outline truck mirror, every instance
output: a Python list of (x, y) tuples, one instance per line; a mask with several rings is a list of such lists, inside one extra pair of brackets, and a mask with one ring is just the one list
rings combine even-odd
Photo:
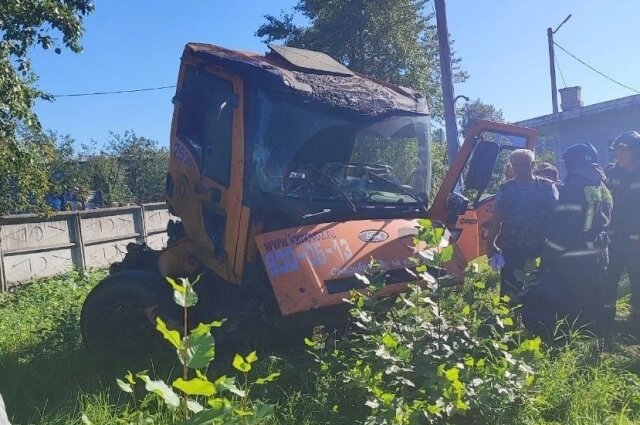
[(469, 162), (469, 166), (465, 181), (465, 188), (472, 189), (480, 191), (484, 190), (488, 185), (492, 175), (500, 148), (497, 143), (484, 140), (479, 140), (473, 152), (473, 154)]
[(469, 200), (464, 196), (456, 192), (448, 194), (446, 205), (447, 210), (450, 215), (454, 216), (463, 215), (466, 211), (469, 204)]

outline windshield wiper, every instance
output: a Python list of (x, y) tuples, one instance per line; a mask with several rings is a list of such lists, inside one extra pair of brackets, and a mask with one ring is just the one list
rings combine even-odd
[(370, 171), (369, 175), (374, 176), (379, 179), (389, 184), (395, 188), (400, 190), (400, 191), (414, 199), (421, 207), (425, 212), (427, 211), (426, 207), (423, 203), (418, 197), (418, 196), (413, 193), (405, 188), (401, 185), (394, 182), (385, 178), (384, 177)]
[(353, 212), (357, 212), (357, 207), (348, 196), (341, 186), (339, 182), (329, 175), (321, 171), (315, 167), (307, 163), (303, 163), (304, 166), (323, 176), (333, 184), (336, 189), (337, 189), (348, 204)]

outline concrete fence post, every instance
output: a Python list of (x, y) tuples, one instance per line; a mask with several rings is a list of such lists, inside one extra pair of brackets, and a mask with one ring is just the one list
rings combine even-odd
[[(0, 293), (6, 292), (8, 290), (8, 286), (6, 280), (4, 261), (2, 238), (1, 233), (0, 236)], [(0, 225), (0, 229), (1, 231), (1, 227)]]
[(81, 213), (77, 213), (72, 215), (71, 219), (72, 223), (73, 231), (75, 235), (74, 239), (75, 245), (76, 255), (74, 261), (75, 265), (79, 271), (82, 276), (84, 276), (87, 268), (85, 247), (84, 242), (82, 231), (82, 220)]
[(146, 227), (146, 213), (144, 204), (140, 204), (134, 214), (134, 216), (136, 223), (136, 229), (139, 234), (138, 242), (143, 242), (146, 244), (148, 241), (148, 237)]

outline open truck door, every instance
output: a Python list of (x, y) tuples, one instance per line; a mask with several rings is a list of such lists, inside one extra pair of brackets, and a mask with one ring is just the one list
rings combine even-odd
[(492, 217), (495, 206), (495, 193), (499, 185), (506, 180), (505, 169), (510, 153), (517, 149), (534, 149), (536, 141), (536, 130), (502, 123), (478, 120), (466, 132), (464, 142), (456, 158), (447, 173), (429, 211), (429, 216), (446, 224), (467, 262), (486, 254), (487, 248), (488, 224)]

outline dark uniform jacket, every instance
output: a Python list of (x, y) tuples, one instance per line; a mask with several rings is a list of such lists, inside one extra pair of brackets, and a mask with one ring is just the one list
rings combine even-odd
[(555, 209), (547, 229), (546, 252), (545, 256), (547, 260), (589, 257), (600, 258), (607, 245), (606, 231), (609, 227), (612, 205), (612, 197), (604, 183), (605, 177), (603, 170), (595, 166), (585, 167), (569, 174), (560, 190), (559, 202)]
[(613, 164), (607, 168), (607, 184), (612, 194), (615, 204), (612, 214), (610, 233), (614, 242), (624, 242), (628, 239), (633, 240), (640, 240), (640, 169), (633, 173), (631, 173)]

